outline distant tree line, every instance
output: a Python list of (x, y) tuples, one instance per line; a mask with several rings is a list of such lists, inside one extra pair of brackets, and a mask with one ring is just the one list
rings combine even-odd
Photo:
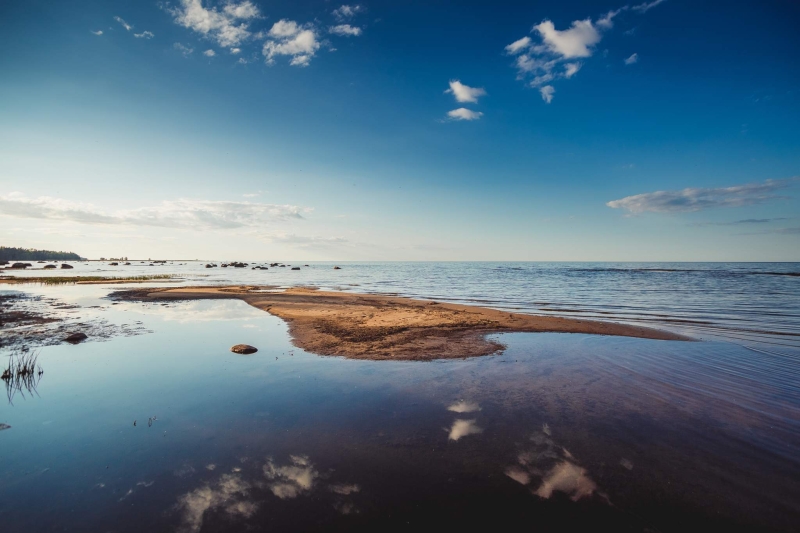
[(80, 256), (72, 252), (53, 251), (8, 247), (0, 246), (0, 261), (44, 260), (64, 261), (71, 260), (81, 260)]

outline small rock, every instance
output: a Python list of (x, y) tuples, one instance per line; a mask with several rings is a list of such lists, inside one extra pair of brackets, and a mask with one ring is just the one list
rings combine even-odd
[(335, 270), (337, 270), (342, 269), (338, 266), (334, 266), (333, 269)]
[(298, 270), (298, 271), (302, 269), (299, 267), (292, 267), (291, 270)]
[(0, 423), (0, 430), (4, 430), (9, 429), (12, 427), (9, 425), (4, 423)]
[(72, 344), (77, 344), (87, 339), (89, 337), (84, 333), (78, 332), (70, 335), (63, 340)]
[(10, 268), (15, 269), (24, 269), (28, 267), (30, 267), (33, 265), (30, 263), (26, 263), (16, 262), (12, 264)]
[(73, 269), (74, 267), (72, 265), (66, 264), (62, 264), (60, 268), (63, 269)]
[(54, 269), (57, 267), (54, 265), (50, 264), (43, 266), (43, 269)]
[(246, 355), (255, 353), (258, 351), (255, 347), (245, 344), (238, 344), (231, 347), (231, 352), (239, 354), (244, 354)]

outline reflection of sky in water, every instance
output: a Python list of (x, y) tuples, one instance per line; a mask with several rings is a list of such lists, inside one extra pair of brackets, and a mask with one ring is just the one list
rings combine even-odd
[[(114, 305), (102, 298), (105, 288), (55, 289), (65, 301), (102, 306), (95, 311), (116, 324), (139, 320), (155, 333), (105, 342), (44, 347), (39, 360), (45, 371), (36, 397), (0, 406), (0, 422), (12, 426), (0, 434), (0, 517), (7, 531), (52, 529), (68, 518), (77, 530), (143, 531), (148, 530), (217, 531), (257, 528), (302, 531), (324, 524), (344, 528), (362, 519), (380, 530), (388, 516), (422, 519), (414, 512), (452, 513), (468, 524), (478, 511), (510, 516), (526, 511), (555, 524), (575, 513), (558, 502), (581, 506), (592, 526), (645, 514), (637, 525), (667, 530), (673, 516), (742, 517), (740, 509), (748, 509), (747, 519), (784, 529), (798, 517), (799, 491), (792, 481), (798, 474), (798, 397), (780, 393), (781, 373), (766, 376), (738, 371), (743, 360), (752, 362), (752, 353), (719, 343), (677, 343), (576, 335), (520, 334), (501, 336), (509, 349), (498, 357), (425, 363), (356, 361), (317, 357), (291, 347), (284, 322), (239, 302), (174, 303), (168, 306)], [(260, 352), (245, 359), (228, 351), (236, 343), (254, 344)], [(704, 493), (703, 511), (698, 511), (691, 494)], [(666, 491), (665, 498), (654, 509), (653, 497)], [(592, 511), (595, 504), (612, 515)], [(670, 479), (668, 487), (652, 481)]]

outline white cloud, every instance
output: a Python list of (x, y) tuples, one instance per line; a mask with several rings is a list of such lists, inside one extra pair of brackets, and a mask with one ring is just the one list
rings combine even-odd
[[(603, 32), (613, 28), (615, 18), (624, 11), (632, 9), (642, 13), (665, 0), (654, 0), (653, 2), (642, 4), (632, 8), (627, 5), (607, 12), (594, 21), (590, 18), (573, 21), (567, 29), (557, 30), (552, 20), (546, 19), (532, 27), (531, 32), (537, 35), (538, 39), (525, 36), (513, 42), (505, 47), (505, 52), (515, 57), (514, 63), (520, 80), (527, 80), (528, 85), (533, 88), (539, 88), (545, 102), (551, 103), (554, 91), (551, 83), (557, 80), (572, 78), (584, 64), (572, 60), (591, 57), (594, 53), (597, 45), (602, 40)], [(564, 69), (556, 68), (563, 63)], [(602, 55), (608, 54), (606, 49)]]
[(631, 9), (640, 13), (645, 13), (650, 9), (657, 6), (667, 0), (655, 0), (651, 2), (645, 2), (641, 4), (632, 7)]
[(464, 103), (478, 103), (478, 98), (487, 94), (484, 88), (473, 88), (461, 83), (459, 80), (451, 80), (449, 83), (449, 89), (446, 90), (445, 93), (453, 94), (457, 102)]
[(580, 69), (582, 65), (580, 62), (576, 62), (572, 63), (566, 63), (564, 66), (564, 72), (563, 76), (568, 79), (577, 73)]
[(296, 35), (301, 29), (299, 25), (294, 21), (283, 19), (275, 23), (269, 31), (270, 36), (278, 38), (287, 38)]
[(184, 45), (180, 43), (174, 43), (173, 48), (177, 50), (181, 53), (186, 57), (193, 53), (194, 49), (190, 47)]
[(268, 64), (274, 64), (276, 56), (291, 56), (290, 65), (307, 67), (320, 46), (315, 30), (310, 26), (300, 26), (294, 21), (284, 19), (275, 23), (269, 31), (270, 39), (263, 44), (263, 53)]
[(506, 52), (510, 54), (515, 54), (525, 49), (529, 46), (531, 42), (531, 37), (526, 36), (510, 44), (505, 47)]
[(451, 120), (463, 120), (470, 121), (479, 119), (483, 114), (482, 112), (478, 112), (467, 109), (462, 107), (448, 112), (447, 115)]
[(543, 100), (548, 104), (552, 101), (555, 91), (554, 87), (551, 85), (547, 85), (540, 88), (540, 93)]
[(546, 20), (533, 27), (541, 36), (543, 42), (551, 52), (566, 59), (580, 57), (588, 57), (592, 55), (592, 47), (601, 40), (601, 35), (589, 19), (574, 21), (569, 29), (561, 31), (557, 30), (551, 21)]
[(630, 65), (638, 62), (638, 55), (637, 53), (633, 53), (633, 54), (624, 60), (625, 65)]
[(336, 19), (342, 21), (347, 20), (351, 18), (357, 14), (364, 11), (363, 7), (359, 5), (343, 5), (332, 12)]
[(229, 1), (220, 12), (215, 8), (207, 8), (203, 7), (201, 0), (180, 0), (180, 6), (168, 9), (177, 24), (199, 33), (205, 37), (217, 42), (220, 46), (229, 47), (238, 45), (250, 37), (249, 24), (252, 20), (260, 17), (259, 9), (251, 1), (247, 0), (241, 2)]
[(153, 33), (149, 31), (144, 31), (141, 33), (134, 33), (134, 37), (139, 38), (150, 39), (154, 37), (154, 33)]
[(466, 420), (456, 419), (449, 431), (448, 439), (451, 440), (457, 441), (465, 436), (482, 433), (482, 428), (478, 427), (475, 420)]
[(249, 202), (198, 200), (183, 199), (162, 202), (156, 206), (110, 212), (99, 209), (91, 204), (81, 203), (46, 196), (30, 198), (18, 193), (0, 195), (0, 214), (10, 217), (68, 221), (94, 225), (127, 225), (193, 229), (197, 230), (249, 228), (263, 229), (275, 222), (302, 218), (311, 209), (295, 206)]
[(362, 34), (362, 29), (358, 27), (351, 26), (350, 24), (340, 24), (338, 25), (329, 27), (329, 32), (336, 35), (343, 36), (358, 36)]
[(660, 191), (635, 195), (612, 201), (606, 203), (607, 206), (616, 209), (622, 209), (634, 214), (648, 212), (665, 213), (694, 212), (709, 208), (728, 207), (739, 207), (758, 204), (781, 197), (774, 192), (787, 187), (800, 179), (795, 177), (781, 180), (767, 180), (762, 183), (755, 183), (729, 187), (711, 188), (687, 188), (682, 190), (668, 191)]
[(241, 48), (235, 47), (234, 48), (230, 48), (229, 52), (235, 55), (240, 53), (241, 52)]
[(240, 59), (236, 62), (239, 64), (246, 64), (249, 62), (244, 58), (238, 58)]
[(97, 36), (103, 35), (103, 31), (102, 30), (92, 31), (90, 30), (91, 33)]
[(609, 29), (613, 27), (613, 20), (617, 15), (623, 11), (628, 9), (628, 6), (624, 6), (616, 10), (611, 10), (605, 15), (601, 18), (596, 21), (597, 26), (603, 29)]
[(121, 25), (128, 31), (129, 31), (134, 27), (118, 16), (115, 16), (114, 19), (116, 21)]
[(210, 49), (207, 50), (202, 53), (207, 57), (213, 57), (217, 54), (216, 53), (214, 50)]
[(594, 25), (590, 18), (573, 21), (570, 27), (564, 30), (557, 30), (552, 22), (546, 19), (534, 26), (531, 31), (537, 33), (539, 38), (538, 42), (526, 36), (506, 46), (505, 50), (508, 54), (516, 56), (515, 61), (519, 79), (529, 79), (528, 86), (539, 89), (545, 102), (551, 103), (555, 90), (551, 84), (554, 80), (571, 78), (582, 68), (582, 63), (577, 61), (563, 63), (563, 69), (557, 68), (561, 63), (573, 59), (590, 57), (594, 51), (594, 46), (603, 38), (600, 30), (612, 27), (612, 20), (622, 9), (609, 12)]

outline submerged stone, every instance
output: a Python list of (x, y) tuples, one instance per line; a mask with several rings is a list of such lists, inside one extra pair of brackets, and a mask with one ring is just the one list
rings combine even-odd
[(89, 337), (84, 333), (78, 332), (72, 334), (68, 336), (64, 339), (65, 341), (73, 344), (77, 344), (87, 339)]

